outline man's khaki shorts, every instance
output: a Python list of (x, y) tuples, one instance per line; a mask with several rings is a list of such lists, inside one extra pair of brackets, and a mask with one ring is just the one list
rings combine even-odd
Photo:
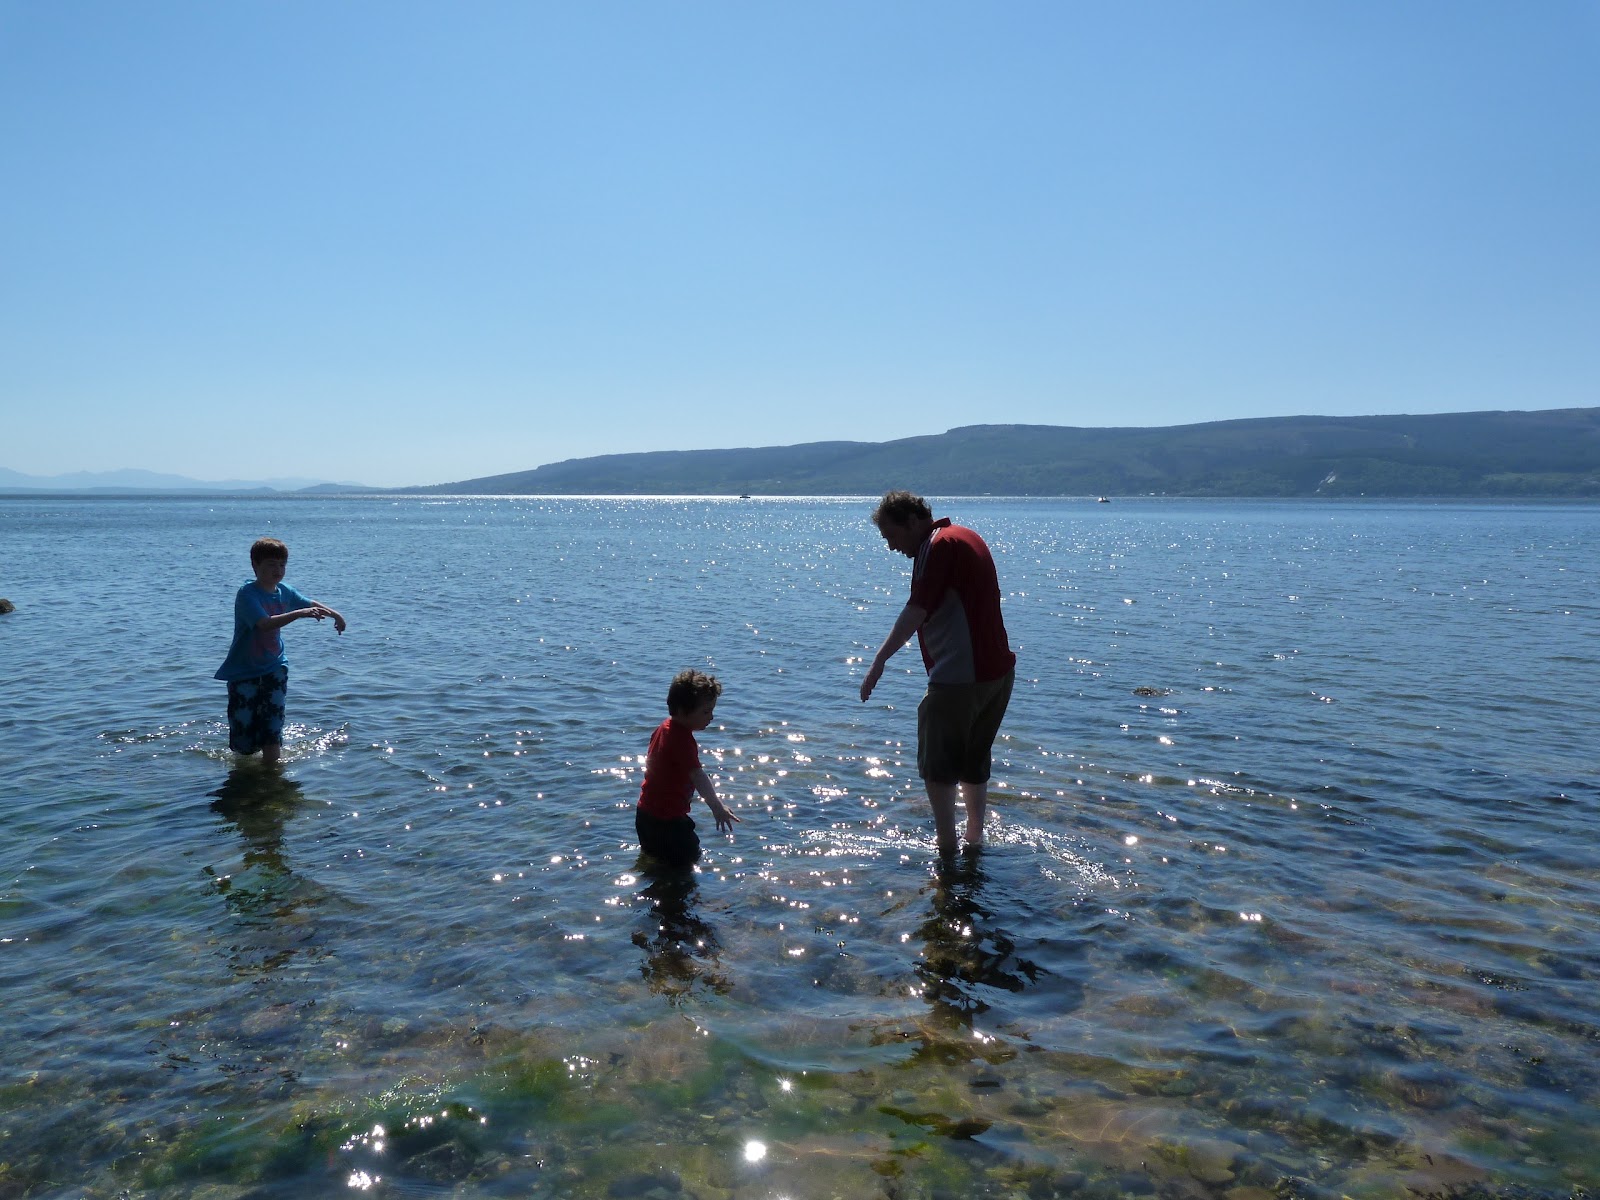
[(930, 684), (918, 708), (918, 773), (925, 781), (935, 783), (986, 783), (991, 775), (991, 749), (1008, 705), (1014, 682), (1014, 671), (999, 680), (969, 684)]

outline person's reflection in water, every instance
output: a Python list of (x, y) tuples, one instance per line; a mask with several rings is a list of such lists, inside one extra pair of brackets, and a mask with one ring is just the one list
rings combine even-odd
[(695, 871), (641, 863), (638, 873), (645, 885), (638, 894), (651, 902), (646, 918), (649, 932), (635, 931), (632, 941), (646, 952), (640, 970), (652, 991), (675, 1002), (690, 994), (697, 985), (723, 995), (730, 989), (727, 977), (718, 969), (719, 944), (714, 929), (697, 915), (694, 907), (699, 887)]
[(235, 970), (243, 974), (271, 970), (292, 958), (304, 936), (294, 938), (294, 946), (283, 944), (292, 927), (305, 919), (303, 913), (315, 899), (299, 886), (284, 854), (284, 826), (303, 799), (299, 783), (248, 761), (234, 768), (219, 788), (212, 793), (211, 810), (239, 832), (244, 843), (242, 868), (235, 874), (216, 876), (216, 885), (240, 927), (270, 931), (263, 937), (254, 937), (228, 948)]
[[(943, 855), (931, 891), (932, 913), (917, 932), (924, 942), (924, 951), (915, 968), (936, 1029), (945, 1033), (970, 1031), (976, 1018), (991, 1008), (985, 997), (990, 988), (1018, 994), (1048, 972), (1043, 967), (1017, 955), (1015, 939), (995, 922), (994, 903), (983, 896), (987, 882), (982, 850), (971, 846), (958, 855)], [(964, 1035), (958, 1053), (964, 1056), (970, 1043)], [(938, 1053), (936, 1038), (929, 1043), (928, 1050)]]

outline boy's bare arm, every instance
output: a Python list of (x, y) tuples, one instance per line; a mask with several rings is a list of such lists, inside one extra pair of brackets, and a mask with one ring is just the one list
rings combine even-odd
[(324, 616), (332, 618), (336, 632), (342, 634), (346, 628), (346, 620), (342, 615), (331, 607), (318, 602), (313, 602), (313, 607), (315, 611), (316, 619), (321, 620)]
[(732, 825), (741, 821), (718, 797), (711, 780), (703, 768), (697, 768), (690, 777), (695, 789), (707, 803), (713, 814), (719, 832), (732, 832)]
[(314, 601), (310, 607), (267, 616), (260, 619), (256, 625), (257, 629), (268, 630), (280, 628), (294, 621), (309, 617), (319, 621), (327, 617), (333, 618), (336, 631), (341, 634), (345, 631), (346, 623), (342, 615), (335, 610)]

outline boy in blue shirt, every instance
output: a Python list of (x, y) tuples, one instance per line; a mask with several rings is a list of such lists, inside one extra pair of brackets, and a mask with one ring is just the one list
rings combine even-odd
[(287, 662), (280, 629), (292, 621), (310, 617), (319, 621), (330, 616), (338, 633), (343, 634), (347, 622), (335, 609), (310, 600), (284, 582), (288, 555), (286, 544), (274, 538), (261, 538), (252, 545), (250, 553), (255, 579), (239, 588), (235, 601), (234, 636), (228, 655), (214, 677), (228, 683), (229, 747), (246, 756), (261, 750), (265, 764), (276, 764), (280, 756), (287, 684)]

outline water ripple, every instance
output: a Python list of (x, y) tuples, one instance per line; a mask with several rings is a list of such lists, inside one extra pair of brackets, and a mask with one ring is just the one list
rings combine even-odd
[[(941, 864), (914, 765), (915, 653), (897, 657), (870, 706), (853, 698), (861, 671), (905, 595), (906, 568), (865, 525), (866, 501), (446, 499), (0, 501), (16, 613), (0, 627), (9, 683), (0, 884), (0, 1000), (7, 1008), (8, 1176), (29, 1194), (70, 1173), (110, 1194), (140, 1178), (177, 1196), (218, 1182), (297, 1195), (342, 1192), (363, 1171), (397, 1194), (554, 1196), (585, 1178), (650, 1191), (625, 1143), (656, 1144), (680, 1188), (729, 1196), (759, 1169), (805, 1193), (877, 1194), (881, 1180), (947, 1180), (955, 1195), (1070, 1194), (1091, 1185), (1172, 1195), (1464, 1192), (1507, 1181), (1552, 1196), (1595, 1179), (1600, 894), (1592, 696), (1600, 513), (1591, 508), (1139, 503), (951, 501), (997, 548), (1021, 673), (997, 759), (987, 849)], [(231, 760), (215, 684), (241, 552), (265, 528), (294, 545), (294, 580), (347, 613), (350, 632), (293, 629), (286, 769), (277, 774)], [(691, 664), (718, 672), (727, 689), (701, 748), (742, 825), (729, 837), (700, 824), (708, 852), (695, 875), (658, 877), (639, 858), (630, 819), (644, 750), (673, 672)], [(109, 563), (135, 533), (181, 608), (216, 620), (136, 631)], [(758, 1168), (737, 1151), (756, 1135), (769, 1150)]]

